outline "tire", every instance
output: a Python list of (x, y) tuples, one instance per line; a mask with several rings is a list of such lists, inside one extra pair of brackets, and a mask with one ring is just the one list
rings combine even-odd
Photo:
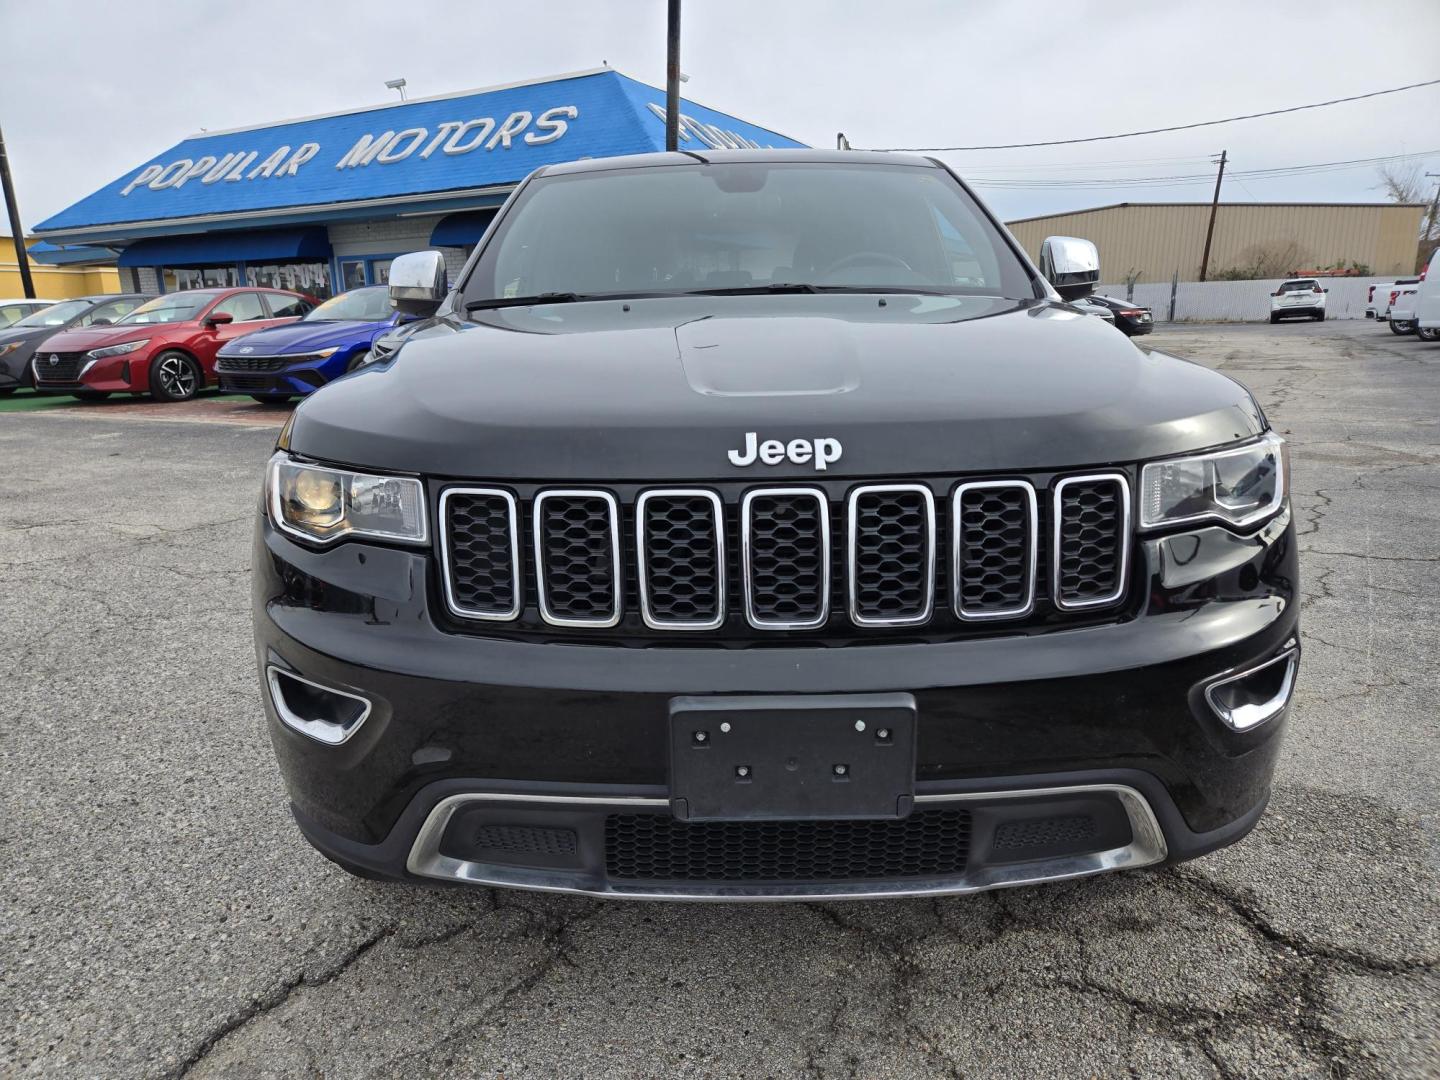
[(0, 389), (0, 398), (8, 397), (14, 393), (17, 388), (15, 387), (5, 387)]
[(253, 401), (266, 405), (278, 405), (288, 403), (293, 395), (282, 393), (259, 393), (250, 395)]
[(88, 402), (96, 402), (105, 400), (110, 397), (110, 392), (106, 391), (84, 390), (77, 390), (72, 392), (72, 396), (81, 401)]
[(1389, 319), (1389, 327), (1392, 333), (1398, 336), (1405, 336), (1412, 332), (1405, 324), (1398, 323), (1393, 319)]
[(1429, 328), (1421, 327), (1417, 329), (1417, 334), (1420, 340), (1428, 342), (1433, 342), (1440, 341), (1440, 327), (1435, 327)]
[(1326, 313), (1322, 311), (1318, 315), (1314, 316), (1317, 321), (1324, 322), (1326, 318)]
[(1277, 324), (1280, 320), (1280, 316), (1278, 314), (1272, 313), (1269, 318), (1269, 322), (1273, 325), (1273, 324)]
[(150, 363), (150, 390), (152, 398), (160, 402), (179, 402), (193, 399), (204, 385), (203, 373), (194, 359), (185, 353), (174, 350), (159, 353)]

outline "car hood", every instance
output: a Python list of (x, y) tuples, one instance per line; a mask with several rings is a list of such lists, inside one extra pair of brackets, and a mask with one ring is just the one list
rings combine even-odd
[(375, 336), (392, 326), (394, 322), (388, 320), (378, 322), (356, 321), (338, 321), (296, 322), (254, 332), (227, 343), (219, 354), (224, 356), (245, 355), (269, 356), (312, 352), (331, 347), (344, 347), (359, 344), (368, 345)]
[(172, 334), (178, 329), (193, 327), (194, 323), (161, 323), (157, 324), (114, 324), (73, 329), (54, 334), (45, 344), (43, 352), (83, 352), (140, 339)]
[[(325, 387), (297, 408), (290, 436), (292, 451), (332, 462), (444, 476), (524, 480), (694, 480), (913, 475), (1062, 468), (1122, 463), (1194, 450), (1260, 434), (1266, 421), (1248, 391), (1224, 375), (1163, 353), (1142, 351), (1106, 323), (1061, 304), (946, 297), (829, 295), (647, 300), (549, 305), (478, 312), (470, 322), (442, 321), (411, 338), (394, 358)], [(838, 439), (843, 456), (821, 473), (812, 462), (732, 466), (728, 452), (743, 449), (749, 431), (763, 440)]]

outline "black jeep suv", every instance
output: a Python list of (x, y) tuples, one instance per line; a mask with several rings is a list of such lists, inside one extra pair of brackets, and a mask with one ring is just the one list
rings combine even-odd
[(1262, 814), (1299, 663), (1297, 561), (1284, 446), (1245, 387), (1216, 372), (1134, 344), (1066, 304), (1099, 280), (1094, 245), (1062, 236), (1046, 241), (1038, 269), (960, 180), (936, 160), (850, 152), (738, 151), (588, 161), (541, 169), (516, 189), (451, 290), (436, 251), (396, 259), (389, 284), (398, 307), (430, 318), (378, 361), (316, 393), (296, 410), (269, 465), (254, 552), (254, 622), (269, 728), (301, 830), (319, 851), (355, 874), (652, 898), (793, 898), (956, 893), (1191, 858), (1241, 838)]

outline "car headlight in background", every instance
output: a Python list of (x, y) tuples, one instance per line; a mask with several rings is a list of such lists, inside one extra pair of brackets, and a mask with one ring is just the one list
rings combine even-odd
[(88, 359), (95, 360), (132, 353), (138, 350), (148, 343), (148, 339), (140, 339), (113, 346), (92, 350), (86, 353)]
[(281, 530), (324, 544), (347, 535), (421, 544), (427, 541), (423, 488), (419, 480), (408, 477), (386, 476), (307, 464), (295, 461), (282, 452), (272, 457), (268, 471), (267, 500), (272, 520)]
[(1265, 520), (1283, 505), (1289, 481), (1288, 453), (1283, 439), (1271, 432), (1259, 440), (1233, 449), (1149, 463), (1142, 468), (1140, 523), (1142, 528), (1154, 528), (1214, 518), (1233, 527), (1245, 527)]

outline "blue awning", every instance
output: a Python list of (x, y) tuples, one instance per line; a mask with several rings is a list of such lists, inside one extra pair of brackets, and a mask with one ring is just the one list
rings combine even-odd
[(117, 264), (122, 267), (144, 267), (231, 264), (238, 262), (261, 262), (300, 259), (328, 260), (331, 253), (327, 232), (323, 227), (238, 231), (150, 238), (136, 241), (121, 251)]
[(59, 246), (43, 241), (39, 241), (30, 245), (27, 250), (29, 255), (34, 262), (45, 265), (67, 265), (78, 264), (109, 265), (115, 261), (116, 252), (109, 248), (85, 245)]
[(498, 212), (498, 208), (493, 208), (447, 215), (436, 224), (430, 237), (430, 244), (436, 246), (467, 247), (478, 243), (487, 228)]

